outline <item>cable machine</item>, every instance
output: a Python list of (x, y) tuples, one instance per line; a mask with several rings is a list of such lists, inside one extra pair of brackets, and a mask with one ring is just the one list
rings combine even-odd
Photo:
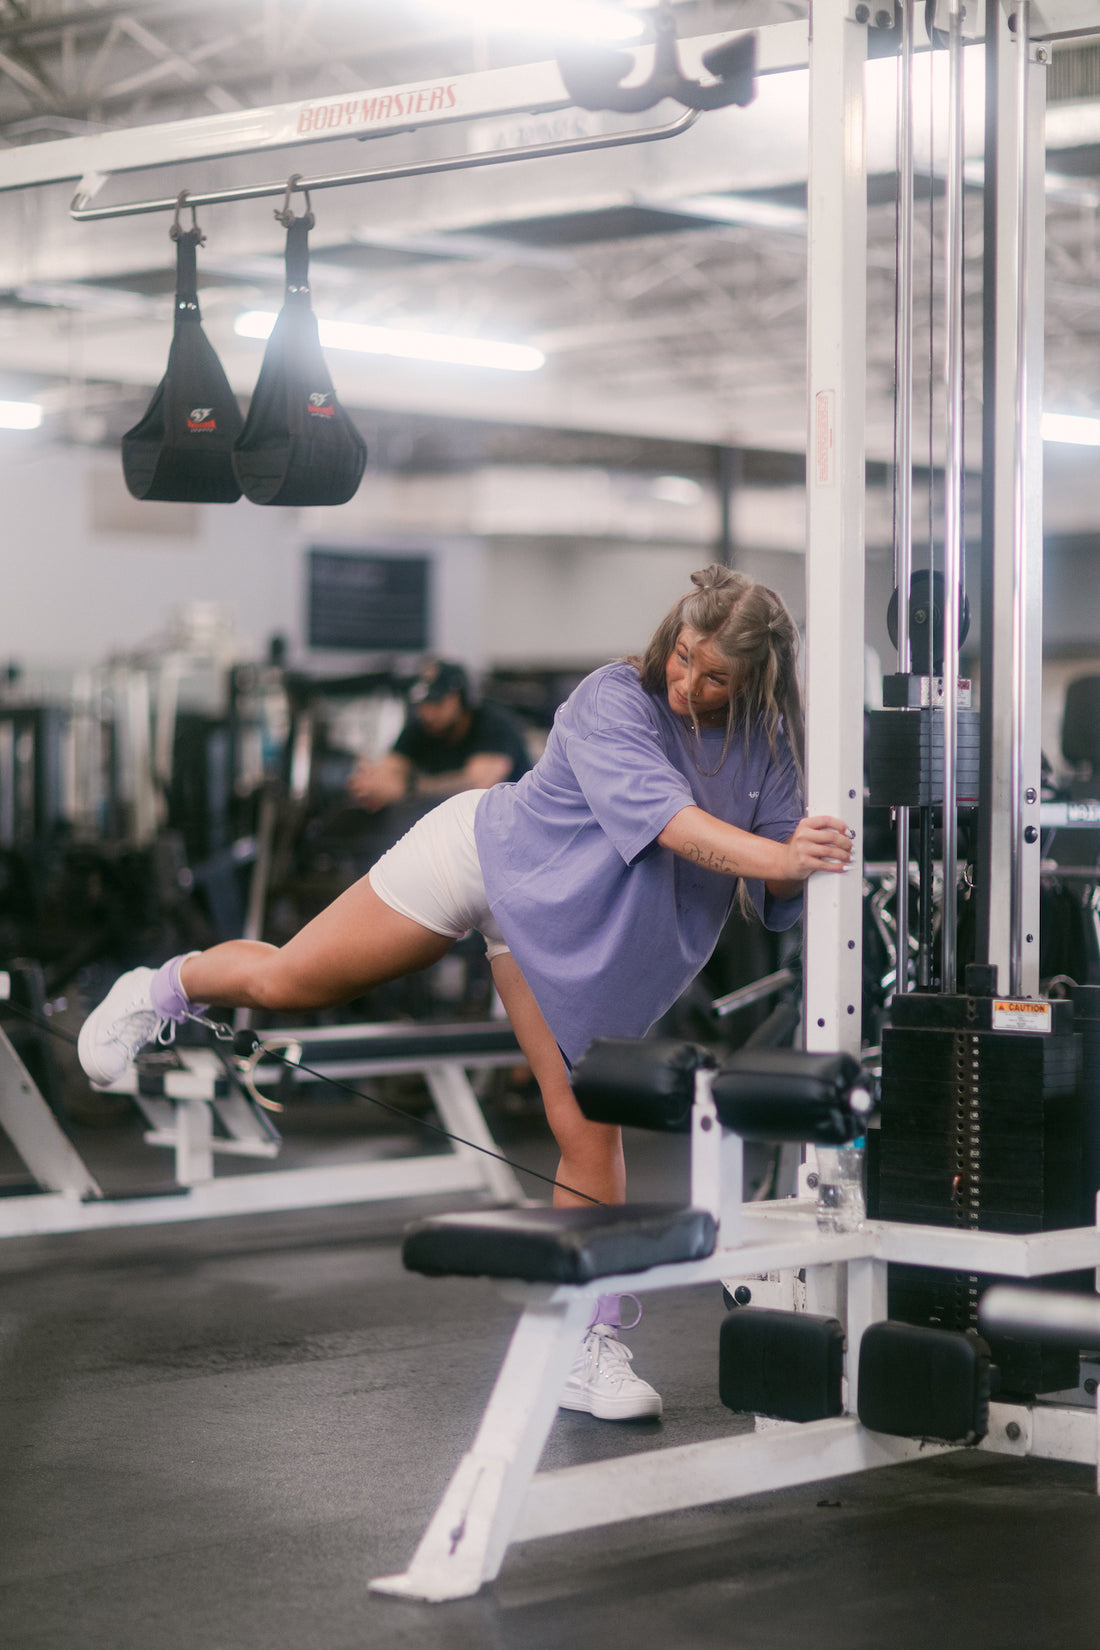
[[(882, 1118), (869, 1165), (870, 1208), (882, 1218), (991, 1231), (1045, 1231), (1091, 1219), (1098, 1185), (1080, 1150), (1083, 1135), (1072, 1005), (1039, 996), (1039, 706), (1041, 687), (1041, 474), (1043, 114), (1045, 49), (1031, 40), (1031, 3), (989, 4), (978, 22), (986, 63), (983, 499), (981, 712), (970, 709), (958, 662), (969, 613), (964, 584), (964, 48), (968, 43), (962, 0), (946, 0), (937, 10), (931, 41), (948, 59), (943, 241), (944, 514), (942, 568), (912, 573), (911, 420), (912, 246), (912, 14), (905, 17), (899, 57), (899, 158), (896, 454), (898, 489), (895, 543), (898, 674), (886, 682), (886, 708), (870, 716), (869, 798), (897, 813), (897, 980), (882, 1043)], [(990, 1280), (982, 1271), (891, 1267), (888, 1299), (891, 1317), (961, 1332), (977, 1330), (979, 1300)], [(1032, 1341), (1021, 1347), (998, 1341), (993, 1349), (1005, 1390), (1035, 1393), (1077, 1386), (1077, 1355)], [(910, 809), (918, 816), (916, 978), (909, 981)], [(960, 956), (960, 870), (975, 887), (972, 956)], [(969, 866), (959, 867), (961, 823), (967, 811), (981, 833)], [(939, 945), (933, 945), (932, 844), (939, 828)], [(917, 598), (927, 614), (927, 657), (913, 657)]]
[[(994, 1311), (981, 1321), (1000, 1357), (1004, 1390), (1021, 1401), (988, 1403), (989, 1348), (975, 1338), (978, 1296), (992, 1278), (1046, 1278), (1097, 1263), (1097, 1239), (1073, 1158), (1076, 1057), (1070, 1004), (1038, 997), (1038, 829), (1041, 506), (1038, 429), (1042, 344), (1042, 44), (1034, 43), (1028, 5), (988, 0), (984, 17), (947, 0), (927, 16), (950, 61), (945, 247), (946, 422), (942, 664), (931, 647), (915, 691), (911, 627), (910, 280), (899, 279), (899, 502), (898, 575), (899, 701), (882, 713), (917, 731), (907, 755), (918, 794), (902, 804), (897, 878), (904, 935), (911, 866), (907, 807), (920, 808), (920, 863), (928, 888), (934, 817), (940, 817), (942, 897), (938, 957), (921, 907), (925, 975), (910, 983), (903, 952), (884, 1045), (882, 1142), (875, 1171), (879, 1218), (849, 1233), (798, 1228), (798, 1207), (729, 1206), (732, 1136), (763, 1126), (737, 1110), (757, 1080), (732, 1060), (714, 1077), (695, 1073), (692, 1203), (718, 1220), (717, 1248), (626, 1260), (641, 1210), (622, 1209), (617, 1260), (601, 1263), (598, 1240), (586, 1247), (584, 1281), (525, 1267), (520, 1222), (504, 1216), (494, 1230), (460, 1216), (425, 1224), (406, 1243), (407, 1265), (432, 1274), (473, 1270), (507, 1279), (526, 1306), (473, 1445), (462, 1458), (406, 1572), (371, 1583), (381, 1592), (433, 1601), (469, 1595), (496, 1574), (509, 1544), (907, 1459), (900, 1440), (931, 1440), (1098, 1464), (1096, 1417), (1086, 1406), (1032, 1405), (1027, 1396), (1065, 1383), (1065, 1351), (1076, 1373), (1078, 1346), (1013, 1340), (1008, 1313)], [(810, 63), (807, 806), (847, 817), (861, 842), (863, 786), (863, 548), (866, 207), (864, 70), (871, 8), (842, 1), (815, 5)], [(535, 1469), (593, 1295), (767, 1274), (774, 1267), (804, 1267), (807, 1313), (731, 1311), (722, 1332), (722, 1400), (728, 1407), (801, 1424), (554, 1472)], [(987, 43), (986, 439), (983, 465), (989, 534), (983, 546), (983, 725), (977, 746), (958, 697), (963, 545), (962, 52), (973, 41)], [(812, 879), (807, 890), (805, 1041), (810, 1061), (860, 1053), (862, 890), (854, 877)], [(834, 1320), (819, 1315), (840, 1272), (847, 1319), (847, 1399), (780, 1393), (779, 1374), (762, 1390), (725, 1351), (736, 1343), (774, 1370), (832, 1369), (828, 1347), (809, 1348)], [(956, 818), (960, 800), (972, 801), (974, 756), (984, 837), (975, 872), (986, 882), (976, 960), (959, 977)], [(904, 127), (909, 127), (915, 25), (909, 5), (897, 36)], [(911, 262), (911, 144), (899, 134), (902, 266)], [(606, 1121), (616, 1080), (591, 1096), (578, 1072), (581, 1108)], [(940, 1405), (951, 1391), (963, 1401), (954, 1422), (926, 1411), (918, 1394)], [(967, 728), (970, 771), (960, 783), (960, 728)], [(596, 1058), (614, 1063), (611, 1044), (596, 1046)], [(806, 1120), (801, 1138), (825, 1143)], [(478, 1246), (468, 1267), (454, 1251)]]
[[(467, 1249), (467, 1271), (494, 1274), (525, 1308), (474, 1445), (462, 1459), (407, 1572), (373, 1584), (397, 1596), (439, 1600), (469, 1595), (497, 1573), (508, 1544), (920, 1457), (931, 1447), (978, 1447), (1098, 1464), (1097, 1416), (1086, 1407), (989, 1402), (988, 1363), (969, 1335), (978, 1295), (990, 1277), (1046, 1278), (1097, 1265), (1100, 1246), (1067, 1153), (1076, 1070), (1071, 1005), (1038, 997), (1038, 826), (1041, 509), (1038, 426), (1042, 349), (1042, 40), (1087, 23), (1080, 1), (991, 0), (982, 14), (944, 0), (928, 17), (948, 53), (951, 85), (945, 252), (946, 424), (942, 683), (929, 649), (927, 690), (884, 711), (917, 727), (918, 801), (922, 861), (929, 861), (933, 810), (942, 812), (942, 911), (938, 964), (910, 990), (903, 959), (884, 1048), (882, 1143), (876, 1168), (878, 1217), (854, 1230), (820, 1230), (811, 1204), (740, 1205), (740, 1139), (765, 1137), (842, 1144), (864, 1125), (870, 1099), (859, 1070), (862, 896), (859, 876), (818, 878), (808, 885), (804, 1062), (781, 1066), (782, 1084), (760, 1084), (757, 1072), (682, 1062), (644, 1097), (657, 1127), (691, 1128), (693, 1167), (690, 1209), (606, 1208), (578, 1212), (604, 1242), (567, 1245), (588, 1271), (541, 1272), (516, 1259), (521, 1251), (558, 1258), (578, 1210), (522, 1210), (442, 1217), (405, 1250), (411, 1266), (436, 1275), (456, 1270), (455, 1247)], [(810, 63), (807, 777), (809, 809), (844, 816), (862, 841), (866, 255), (865, 68), (872, 16), (862, 0), (817, 0), (811, 38), (761, 29), (758, 62)], [(545, 1473), (535, 1471), (570, 1360), (598, 1293), (715, 1284), (734, 1272), (804, 1268), (809, 1312), (782, 1314), (781, 1355), (812, 1333), (844, 1311), (847, 1327), (808, 1350), (830, 1376), (820, 1404), (783, 1403), (773, 1390), (723, 1395), (730, 1408), (802, 1423)], [(976, 960), (959, 983), (955, 817), (960, 796), (958, 668), (962, 555), (962, 57), (968, 43), (985, 41), (987, 70), (985, 521), (983, 549), (983, 713), (979, 767), (981, 921)], [(45, 145), (28, 155), (0, 156), (0, 188), (86, 172), (70, 145)], [(912, 679), (909, 528), (899, 510), (898, 677)], [(563, 81), (544, 64), (493, 82), (506, 107), (537, 84), (534, 107), (562, 107)], [(1019, 1356), (1009, 1391), (1032, 1395), (1060, 1377), (1054, 1364)], [(913, 1398), (945, 1388), (965, 1400), (958, 1425), (938, 1410), (932, 1419)], [(910, 4), (897, 35), (904, 106), (917, 33)], [(939, 1351), (968, 1354), (961, 1384), (938, 1356), (928, 1361), (919, 1325), (932, 1323)], [(197, 122), (190, 153), (227, 152), (228, 127)], [(183, 156), (187, 133), (151, 138), (148, 165)], [(311, 141), (336, 100), (297, 111), (299, 141)], [(917, 1322), (918, 1334), (891, 1335), (889, 1289)], [(464, 98), (433, 108), (430, 88), (417, 88), (427, 118), (455, 118)], [(912, 861), (904, 829), (897, 868), (900, 898), (906, 901)], [(646, 1079), (635, 1048), (625, 1092), (635, 1108)], [(905, 410), (895, 432), (899, 469), (911, 467)], [(491, 76), (478, 76), (469, 102), (485, 113)], [(904, 1355), (906, 1380), (891, 1376), (895, 1351)], [(624, 79), (605, 63), (605, 91)], [(286, 111), (270, 129), (288, 142)], [(1004, 1143), (1023, 1129), (1023, 1153)], [(910, 324), (899, 300), (899, 340)]]

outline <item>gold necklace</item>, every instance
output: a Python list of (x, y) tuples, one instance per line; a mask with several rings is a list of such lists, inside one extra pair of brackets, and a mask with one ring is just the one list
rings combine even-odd
[(698, 774), (702, 777), (715, 777), (723, 766), (729, 751), (729, 728), (727, 719), (727, 730), (717, 766), (713, 769), (706, 769), (700, 765), (696, 752), (695, 746), (697, 741), (701, 740), (702, 732), (701, 726), (697, 728), (694, 724), (689, 724), (685, 731), (693, 764)]

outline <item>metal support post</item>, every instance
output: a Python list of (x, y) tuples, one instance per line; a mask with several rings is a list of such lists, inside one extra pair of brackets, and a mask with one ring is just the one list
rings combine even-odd
[(743, 1185), (743, 1143), (740, 1136), (722, 1127), (713, 1098), (714, 1071), (702, 1069), (696, 1072), (691, 1124), (691, 1166), (690, 1195), (692, 1207), (709, 1210), (718, 1225), (722, 1248), (734, 1247), (741, 1240)]
[(371, 1581), (371, 1591), (433, 1601), (469, 1596), (497, 1574), (557, 1409), (562, 1388), (592, 1309), (591, 1299), (577, 1293), (565, 1306), (529, 1304), (519, 1321), (471, 1450), (463, 1457), (405, 1573)]
[(212, 1117), (210, 1106), (201, 1099), (190, 1098), (176, 1104), (175, 1177), (181, 1186), (197, 1185), (213, 1180), (214, 1174)]
[(425, 1068), (424, 1079), (444, 1126), (453, 1134), (483, 1149), (480, 1153), (459, 1142), (454, 1143), (455, 1155), (467, 1164), (472, 1175), (480, 1175), (492, 1197), (505, 1204), (520, 1206), (528, 1201), (514, 1171), (494, 1155), (498, 1150), (465, 1070), (455, 1062), (447, 1062)]
[(0, 1028), (0, 1126), (38, 1184), (44, 1191), (64, 1194), (76, 1204), (82, 1199), (98, 1199), (101, 1195), (100, 1188), (58, 1123), (33, 1079), (5, 1033)]
[[(897, 598), (897, 668), (900, 674), (910, 673), (909, 594), (912, 571), (912, 526), (913, 484), (912, 467), (914, 174), (913, 151), (913, 80), (914, 6), (908, 3), (903, 11), (901, 52), (898, 61), (897, 146), (897, 279), (895, 332), (894, 557)], [(908, 987), (910, 818), (909, 807), (901, 806), (896, 809), (896, 848), (897, 868), (895, 993), (904, 993)]]
[(842, 816), (856, 834), (851, 869), (847, 875), (811, 877), (807, 890), (805, 1042), (810, 1049), (860, 1050), (863, 804), (866, 197), (863, 66), (867, 55), (867, 27), (850, 19), (840, 3), (815, 7), (810, 59), (809, 214), (809, 416), (807, 478), (807, 795), (809, 812)]
[(946, 415), (943, 658), (943, 793), (942, 813), (941, 988), (946, 994), (955, 992), (957, 965), (957, 772), (959, 609), (962, 586), (963, 527), (964, 409), (963, 315), (964, 311), (963, 176), (963, 97), (961, 0), (951, 0), (949, 23), (949, 95), (945, 249)]
[(982, 704), (990, 723), (989, 779), (984, 854), (988, 899), (989, 961), (997, 965), (1002, 991), (1032, 997), (1039, 989), (1039, 808), (1041, 764), (1042, 498), (1041, 394), (1043, 381), (1045, 73), (1027, 34), (1028, 0), (998, 0), (992, 20), (998, 68), (987, 93), (995, 99), (994, 232), (992, 406), (990, 410), (988, 369), (983, 473), (986, 490), (984, 571), (990, 586), (982, 611), (991, 633), (983, 636)]

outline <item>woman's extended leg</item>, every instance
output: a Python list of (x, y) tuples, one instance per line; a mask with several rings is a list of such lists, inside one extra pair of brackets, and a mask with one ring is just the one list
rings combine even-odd
[(242, 940), (225, 942), (204, 952), (172, 960), (157, 971), (142, 967), (122, 976), (85, 1022), (77, 1044), (82, 1069), (95, 1084), (108, 1085), (117, 1080), (144, 1046), (159, 1034), (165, 1022), (183, 1020), (194, 1005), (300, 1011), (344, 1002), (386, 981), (430, 966), (449, 951), (455, 940), (431, 930), (390, 908), (363, 878), (282, 947)]
[(554, 1189), (554, 1206), (582, 1205), (587, 1200), (563, 1189), (566, 1185), (603, 1203), (622, 1203), (625, 1198), (625, 1170), (620, 1129), (614, 1126), (591, 1122), (584, 1117), (572, 1092), (564, 1059), (512, 954), (504, 952), (493, 959), (492, 968), (495, 984), (517, 1037), (541, 1091), (548, 1122), (562, 1153), (557, 1176), (565, 1184)]
[(189, 1000), (213, 1005), (279, 1010), (304, 1010), (345, 1002), (382, 983), (423, 969), (441, 959), (456, 941), (429, 929), (392, 909), (375, 892), (364, 876), (280, 948), (258, 941), (230, 940), (184, 960), (179, 978)]

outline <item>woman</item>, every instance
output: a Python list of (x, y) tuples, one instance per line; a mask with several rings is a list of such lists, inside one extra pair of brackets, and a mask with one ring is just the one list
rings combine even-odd
[[(624, 1201), (625, 1177), (620, 1130), (584, 1119), (570, 1089), (569, 1066), (596, 1036), (642, 1036), (707, 962), (738, 893), (774, 929), (790, 927), (800, 915), (803, 884), (813, 872), (846, 870), (853, 835), (838, 817), (802, 818), (799, 766), (802, 726), (795, 625), (779, 597), (746, 576), (715, 565), (692, 576), (693, 590), (666, 615), (643, 656), (604, 667), (585, 679), (558, 713), (542, 759), (519, 783), (454, 796), (425, 817), (358, 882), (281, 948), (240, 939), (123, 976), (82, 1028), (78, 1052), (88, 1077), (100, 1084), (116, 1080), (142, 1046), (202, 1005), (296, 1012), (350, 1000), (383, 982), (434, 964), (471, 928), (484, 935), (497, 989), (537, 1081), (561, 1156), (554, 1204)], [(629, 1366), (630, 1354), (618, 1339), (619, 1297), (601, 1298), (562, 1402), (605, 1418), (660, 1414), (661, 1399)]]

